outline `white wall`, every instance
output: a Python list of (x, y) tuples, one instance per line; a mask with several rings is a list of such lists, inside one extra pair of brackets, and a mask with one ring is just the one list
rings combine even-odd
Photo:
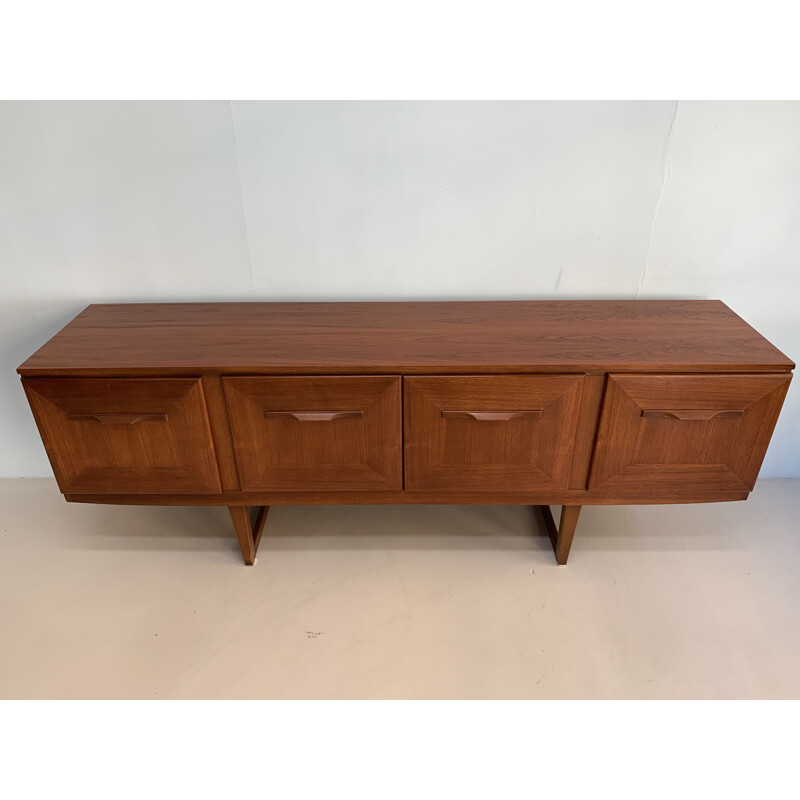
[[(795, 360), (800, 354), (800, 103), (541, 102), (504, 103), (0, 103), (0, 476), (46, 476), (51, 472), (14, 369), (88, 302), (211, 299), (371, 299), (613, 297), (710, 297), (721, 298)], [(792, 387), (761, 477), (800, 476), (800, 387)]]

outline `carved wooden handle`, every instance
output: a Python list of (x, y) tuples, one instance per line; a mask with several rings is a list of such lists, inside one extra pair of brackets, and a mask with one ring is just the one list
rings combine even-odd
[(694, 420), (703, 420), (705, 421), (717, 418), (738, 418), (742, 416), (744, 412), (743, 410), (642, 410), (641, 416), (647, 418), (669, 418), (683, 421)]
[(291, 417), (299, 421), (331, 421), (339, 419), (358, 419), (363, 418), (364, 412), (360, 410), (356, 411), (265, 411), (264, 416), (269, 419)]
[(542, 409), (534, 409), (530, 410), (508, 411), (441, 411), (442, 418), (470, 418), (477, 421), (508, 421), (515, 418), (522, 417), (536, 418), (541, 417)]
[(167, 413), (101, 413), (87, 414), (71, 413), (67, 415), (70, 421), (91, 422), (96, 422), (102, 424), (125, 424), (132, 425), (141, 422), (149, 422), (154, 421), (163, 422), (167, 421)]

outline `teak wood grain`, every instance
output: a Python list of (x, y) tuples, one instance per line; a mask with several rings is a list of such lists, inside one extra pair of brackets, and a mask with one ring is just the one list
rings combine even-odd
[(626, 371), (789, 371), (795, 364), (719, 300), (595, 300), (587, 301), (404, 302), (396, 303), (195, 303), (90, 305), (19, 367), (23, 375), (160, 374), (344, 374), (387, 373), (395, 374)]
[[(208, 303), (91, 305), (18, 368), (61, 492), (74, 502), (228, 506), (245, 563), (253, 563), (269, 505), (368, 503), (515, 503), (541, 507), (559, 564), (566, 562), (581, 506), (602, 504), (717, 502), (746, 499), (755, 482), (791, 379), (794, 363), (719, 301), (539, 301), (396, 303)], [(558, 529), (548, 507), (563, 506)], [(260, 508), (252, 523), (246, 507)]]
[(402, 445), (400, 377), (341, 377), (323, 376), (319, 377), (226, 377), (222, 380), (228, 407), (234, 448), (242, 490), (249, 491), (372, 489), (402, 489)]
[(609, 376), (589, 487), (617, 490), (629, 496), (654, 494), (668, 487), (691, 494), (699, 491), (752, 490), (791, 379), (788, 375), (614, 375)]
[(148, 379), (28, 378), (22, 381), (61, 491), (72, 493), (219, 493), (221, 489), (213, 444), (200, 379)]
[(468, 490), (478, 492), (507, 491), (562, 490), (567, 488), (584, 375), (514, 375), (507, 376), (408, 377), (405, 381), (405, 449), (407, 490)]
[(214, 444), (218, 462), (223, 491), (239, 491), (241, 487), (231, 433), (224, 393), (220, 377), (212, 375), (206, 375), (201, 378), (208, 411)]

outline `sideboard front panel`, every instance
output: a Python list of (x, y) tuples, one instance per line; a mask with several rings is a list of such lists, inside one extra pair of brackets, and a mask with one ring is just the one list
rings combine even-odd
[(643, 496), (667, 499), (672, 496), (731, 490), (752, 490), (791, 379), (789, 375), (634, 375), (611, 374), (608, 380), (589, 485), (589, 489), (613, 490), (630, 497)]
[(263, 377), (245, 376), (222, 378), (242, 491), (317, 491), (402, 489), (401, 380), (399, 376), (354, 377)]
[(555, 490), (567, 488), (584, 375), (513, 375), (509, 376), (410, 377), (405, 379), (406, 489), (424, 491), (514, 491)]
[(195, 378), (173, 379), (25, 378), (23, 384), (61, 491), (72, 494), (120, 493), (133, 494), (164, 493), (182, 494), (219, 493), (221, 489), (206, 407), (200, 380)]

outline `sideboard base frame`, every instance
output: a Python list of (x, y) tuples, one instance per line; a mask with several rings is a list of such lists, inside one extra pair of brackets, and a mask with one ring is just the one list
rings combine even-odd
[(251, 521), (249, 508), (245, 506), (229, 506), (229, 511), (245, 564), (250, 565), (255, 564), (256, 556), (267, 515), (269, 510), (269, 506), (256, 507), (255, 519)]
[(558, 527), (556, 526), (552, 512), (549, 505), (542, 505), (537, 507), (542, 515), (546, 529), (555, 553), (557, 564), (561, 566), (566, 565), (571, 547), (578, 519), (582, 506), (562, 506), (561, 514)]
[[(560, 520), (557, 526), (550, 505), (560, 504), (555, 500), (531, 502), (530, 498), (470, 495), (460, 496), (422, 496), (406, 492), (398, 492), (376, 497), (369, 493), (353, 493), (348, 497), (342, 497), (342, 493), (319, 493), (306, 495), (302, 497), (271, 494), (247, 495), (247, 501), (243, 501), (241, 492), (227, 504), (245, 565), (254, 565), (269, 508), (274, 505), (320, 505), (399, 504), (518, 505), (530, 506), (540, 513), (556, 557), (556, 563), (561, 566), (567, 564), (581, 509), (586, 505), (611, 505), (632, 504), (643, 505), (664, 504), (664, 500), (638, 500), (625, 503), (611, 499), (607, 502), (587, 497), (583, 504), (562, 504)], [(176, 495), (172, 496), (124, 495), (64, 495), (67, 502), (126, 505), (223, 506), (218, 497)], [(749, 492), (721, 492), (708, 495), (702, 499), (672, 499), (669, 504), (742, 501), (748, 498)]]

